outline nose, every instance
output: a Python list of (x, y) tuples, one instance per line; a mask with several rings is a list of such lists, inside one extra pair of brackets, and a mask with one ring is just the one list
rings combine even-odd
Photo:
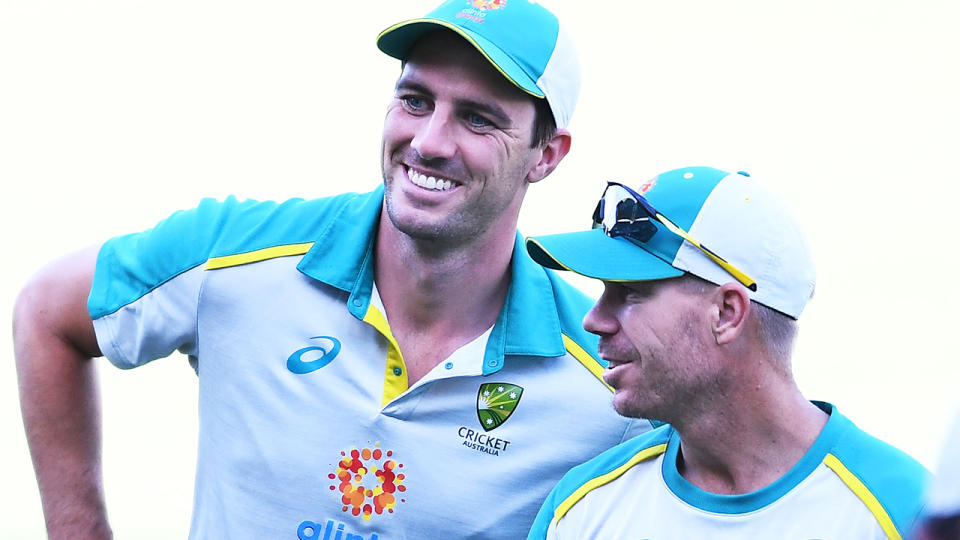
[(596, 303), (586, 315), (583, 320), (583, 328), (589, 332), (602, 336), (615, 334), (619, 329), (619, 324), (616, 318), (612, 314), (614, 294), (609, 285), (605, 283), (604, 287), (604, 291)]
[(417, 127), (411, 145), (423, 159), (448, 159), (453, 157), (456, 151), (456, 146), (453, 134), (454, 124), (449, 114), (440, 109), (436, 109), (428, 116), (422, 118)]

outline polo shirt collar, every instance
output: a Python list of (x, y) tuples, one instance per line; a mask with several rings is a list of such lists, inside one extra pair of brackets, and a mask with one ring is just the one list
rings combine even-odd
[[(562, 356), (566, 351), (562, 338), (560, 321), (551, 283), (544, 268), (532, 261), (527, 254), (522, 236), (517, 232), (511, 267), (511, 282), (504, 305), (492, 330), (486, 346), (483, 368), (484, 375), (495, 372), (502, 368), (505, 355), (520, 355), (544, 357)], [(347, 308), (358, 320), (363, 318), (369, 306), (373, 287), (374, 242), (384, 196), (384, 187), (381, 183), (374, 191), (356, 196), (343, 206), (315, 240), (313, 245), (297, 266), (299, 270), (312, 278), (349, 293)]]

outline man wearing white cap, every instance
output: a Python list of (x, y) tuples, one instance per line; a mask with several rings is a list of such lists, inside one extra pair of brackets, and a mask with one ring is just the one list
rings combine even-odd
[[(650, 428), (650, 421), (622, 418), (609, 408), (610, 390), (600, 380), (595, 338), (579, 327), (590, 300), (528, 259), (515, 226), (527, 186), (548, 176), (570, 149), (569, 123), (580, 82), (571, 45), (556, 17), (536, 2), (521, 1), (448, 1), (426, 16), (390, 27), (377, 38), (380, 50), (404, 61), (383, 129), (383, 186), (371, 193), (281, 203), (207, 199), (193, 210), (176, 213), (149, 231), (111, 239), (98, 248), (56, 262), (27, 285), (16, 304), (15, 337), (24, 416), (51, 538), (106, 538), (110, 536), (100, 483), (98, 407), (90, 358), (103, 354), (119, 367), (134, 368), (178, 350), (188, 355), (199, 374), (200, 432), (191, 538), (370, 540), (441, 538), (517, 538), (526, 533), (551, 486), (573, 465)], [(573, 410), (555, 406), (572, 401)]]
[(527, 247), (534, 260), (550, 268), (569, 270), (604, 281), (604, 292), (584, 320), (585, 329), (600, 336), (599, 353), (608, 363), (603, 379), (615, 389), (614, 408), (623, 415), (658, 419), (670, 423), (615, 447), (567, 473), (547, 498), (528, 537), (532, 539), (633, 538), (900, 538), (909, 532), (922, 504), (927, 471), (909, 456), (861, 431), (831, 404), (805, 400), (791, 374), (791, 353), (798, 318), (814, 290), (814, 267), (802, 233), (785, 204), (746, 173), (730, 174), (713, 168), (696, 167), (669, 171), (636, 188), (609, 182), (593, 216), (593, 230), (528, 239)]

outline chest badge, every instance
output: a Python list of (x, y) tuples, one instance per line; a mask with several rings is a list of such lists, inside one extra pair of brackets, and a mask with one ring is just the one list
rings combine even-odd
[(477, 413), (480, 424), (485, 431), (490, 431), (500, 426), (512, 415), (520, 400), (524, 389), (517, 385), (506, 383), (485, 383), (479, 387), (477, 401)]

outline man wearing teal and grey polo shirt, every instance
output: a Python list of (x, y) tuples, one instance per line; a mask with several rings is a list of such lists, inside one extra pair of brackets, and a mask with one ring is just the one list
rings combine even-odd
[(528, 239), (527, 248), (535, 260), (549, 268), (569, 270), (604, 281), (604, 292), (584, 320), (584, 328), (600, 337), (599, 353), (608, 363), (603, 377), (615, 390), (613, 405), (622, 415), (665, 420), (668, 424), (614, 448), (570, 471), (551, 492), (529, 534), (529, 539), (638, 538), (900, 538), (909, 533), (921, 506), (928, 471), (906, 454), (864, 433), (831, 404), (805, 400), (792, 376), (791, 358), (797, 320), (814, 291), (815, 269), (802, 233), (783, 201), (745, 173), (730, 174), (713, 168), (695, 167), (667, 172), (636, 188), (611, 181), (593, 213), (593, 230)]
[(175, 214), (148, 231), (118, 238), (53, 264), (26, 287), (17, 302), (15, 339), (24, 415), (51, 538), (107, 538), (111, 535), (99, 481), (99, 419), (90, 358), (103, 354), (119, 367), (134, 368), (178, 350), (190, 356), (199, 374), (200, 435), (191, 538), (399, 539), (404, 538), (516, 538), (525, 533), (550, 488), (570, 466), (651, 427), (648, 421), (619, 418), (610, 408), (593, 338), (579, 327), (590, 301), (527, 258), (515, 226), (527, 186), (548, 176), (570, 149), (568, 126), (580, 82), (569, 38), (554, 16), (536, 2), (450, 2), (425, 16), (390, 27), (377, 40), (381, 51), (404, 61), (383, 129), (383, 187), (371, 193), (277, 203), (205, 200), (195, 209)]

